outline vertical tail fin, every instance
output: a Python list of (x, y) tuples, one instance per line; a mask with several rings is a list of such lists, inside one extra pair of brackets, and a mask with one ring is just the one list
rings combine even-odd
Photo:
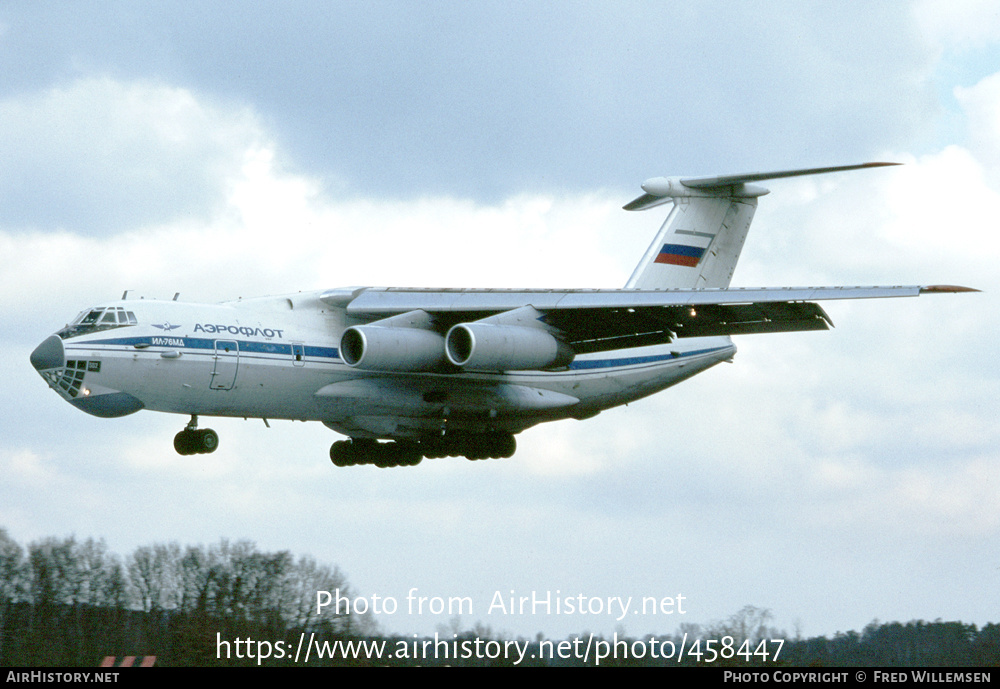
[(755, 198), (715, 197), (700, 196), (676, 198), (670, 213), (641, 261), (626, 284), (626, 288), (649, 289), (676, 288), (728, 287), (737, 263), (757, 205)]
[(688, 288), (725, 288), (729, 286), (755, 211), (758, 197), (768, 193), (767, 189), (749, 183), (781, 178), (892, 165), (896, 163), (868, 163), (857, 165), (702, 178), (652, 178), (643, 183), (642, 188), (646, 193), (624, 206), (625, 210), (644, 210), (668, 203), (674, 203), (668, 217), (626, 284), (626, 288), (645, 289)]

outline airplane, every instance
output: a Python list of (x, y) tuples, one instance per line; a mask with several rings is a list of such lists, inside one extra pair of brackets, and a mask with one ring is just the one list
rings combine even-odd
[(896, 165), (877, 163), (712, 177), (655, 177), (642, 183), (643, 194), (623, 207), (634, 212), (671, 204), (670, 212), (623, 289), (452, 289), (353, 287), (207, 304), (127, 298), (89, 308), (33, 350), (29, 361), (54, 391), (79, 410), (109, 419), (146, 409), (190, 416), (190, 422), (174, 437), (174, 448), (181, 456), (214, 452), (220, 443), (216, 431), (197, 428), (201, 416), (319, 421), (349, 439), (333, 442), (329, 456), (335, 465), (413, 466), (425, 459), (459, 455), (471, 459), (511, 457), (516, 449), (515, 435), (540, 423), (564, 419), (588, 419), (605, 410), (657, 393), (735, 356), (734, 335), (828, 329), (833, 323), (817, 301), (979, 291), (955, 286), (730, 288), (730, 283), (760, 197), (770, 192), (756, 183), (769, 180)]

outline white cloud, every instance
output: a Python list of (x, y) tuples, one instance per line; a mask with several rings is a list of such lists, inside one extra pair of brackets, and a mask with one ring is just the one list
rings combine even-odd
[(5, 448), (0, 457), (4, 475), (8, 477), (10, 481), (35, 488), (50, 489), (52, 483), (58, 480), (58, 474), (46, 463), (46, 459), (31, 449), (9, 449)]
[(992, 181), (996, 183), (1000, 177), (1000, 73), (995, 73), (984, 78), (971, 87), (955, 87), (955, 96), (963, 111), (969, 126), (971, 142), (976, 151), (976, 158), (990, 168)]
[(957, 49), (977, 48), (994, 42), (1000, 38), (1000, 8), (991, 0), (918, 0), (914, 6), (915, 17), (924, 35), (936, 42)]
[(211, 301), (359, 284), (431, 286), (614, 286), (625, 282), (631, 255), (638, 257), (643, 241), (634, 242), (633, 253), (611, 249), (612, 236), (598, 237), (617, 203), (596, 197), (518, 197), (497, 206), (481, 206), (445, 198), (380, 204), (370, 201), (333, 202), (318, 198), (307, 179), (254, 170), (250, 178), (237, 181), (225, 208), (217, 215), (151, 227), (140, 227), (105, 238), (65, 232), (0, 232), (0, 304), (9, 317), (22, 322), (47, 314), (54, 329), (88, 305), (118, 298), (126, 288), (149, 298), (169, 298), (177, 290), (187, 299)]
[(0, 152), (6, 162), (0, 172), (0, 221), (12, 228), (59, 229), (104, 235), (168, 219), (205, 213), (218, 199), (226, 180), (240, 171), (246, 149), (260, 146), (261, 129), (249, 110), (233, 106), (212, 104), (185, 89), (146, 82), (122, 82), (106, 77), (90, 77), (36, 93), (23, 94), (0, 101)]

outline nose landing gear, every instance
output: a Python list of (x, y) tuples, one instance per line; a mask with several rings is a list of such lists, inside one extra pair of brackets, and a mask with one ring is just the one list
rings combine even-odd
[(218, 434), (213, 429), (197, 429), (197, 416), (193, 415), (191, 420), (185, 428), (174, 437), (174, 449), (181, 455), (205, 454), (213, 452), (217, 449), (219, 442)]

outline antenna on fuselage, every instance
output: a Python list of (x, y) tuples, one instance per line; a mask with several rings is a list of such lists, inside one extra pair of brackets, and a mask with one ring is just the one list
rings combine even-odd
[(126, 289), (123, 293), (121, 299), (122, 301), (127, 300), (127, 296), (130, 290)]
[(180, 293), (181, 292), (176, 292), (174, 296), (173, 297), (172, 301), (177, 301), (179, 297)]

